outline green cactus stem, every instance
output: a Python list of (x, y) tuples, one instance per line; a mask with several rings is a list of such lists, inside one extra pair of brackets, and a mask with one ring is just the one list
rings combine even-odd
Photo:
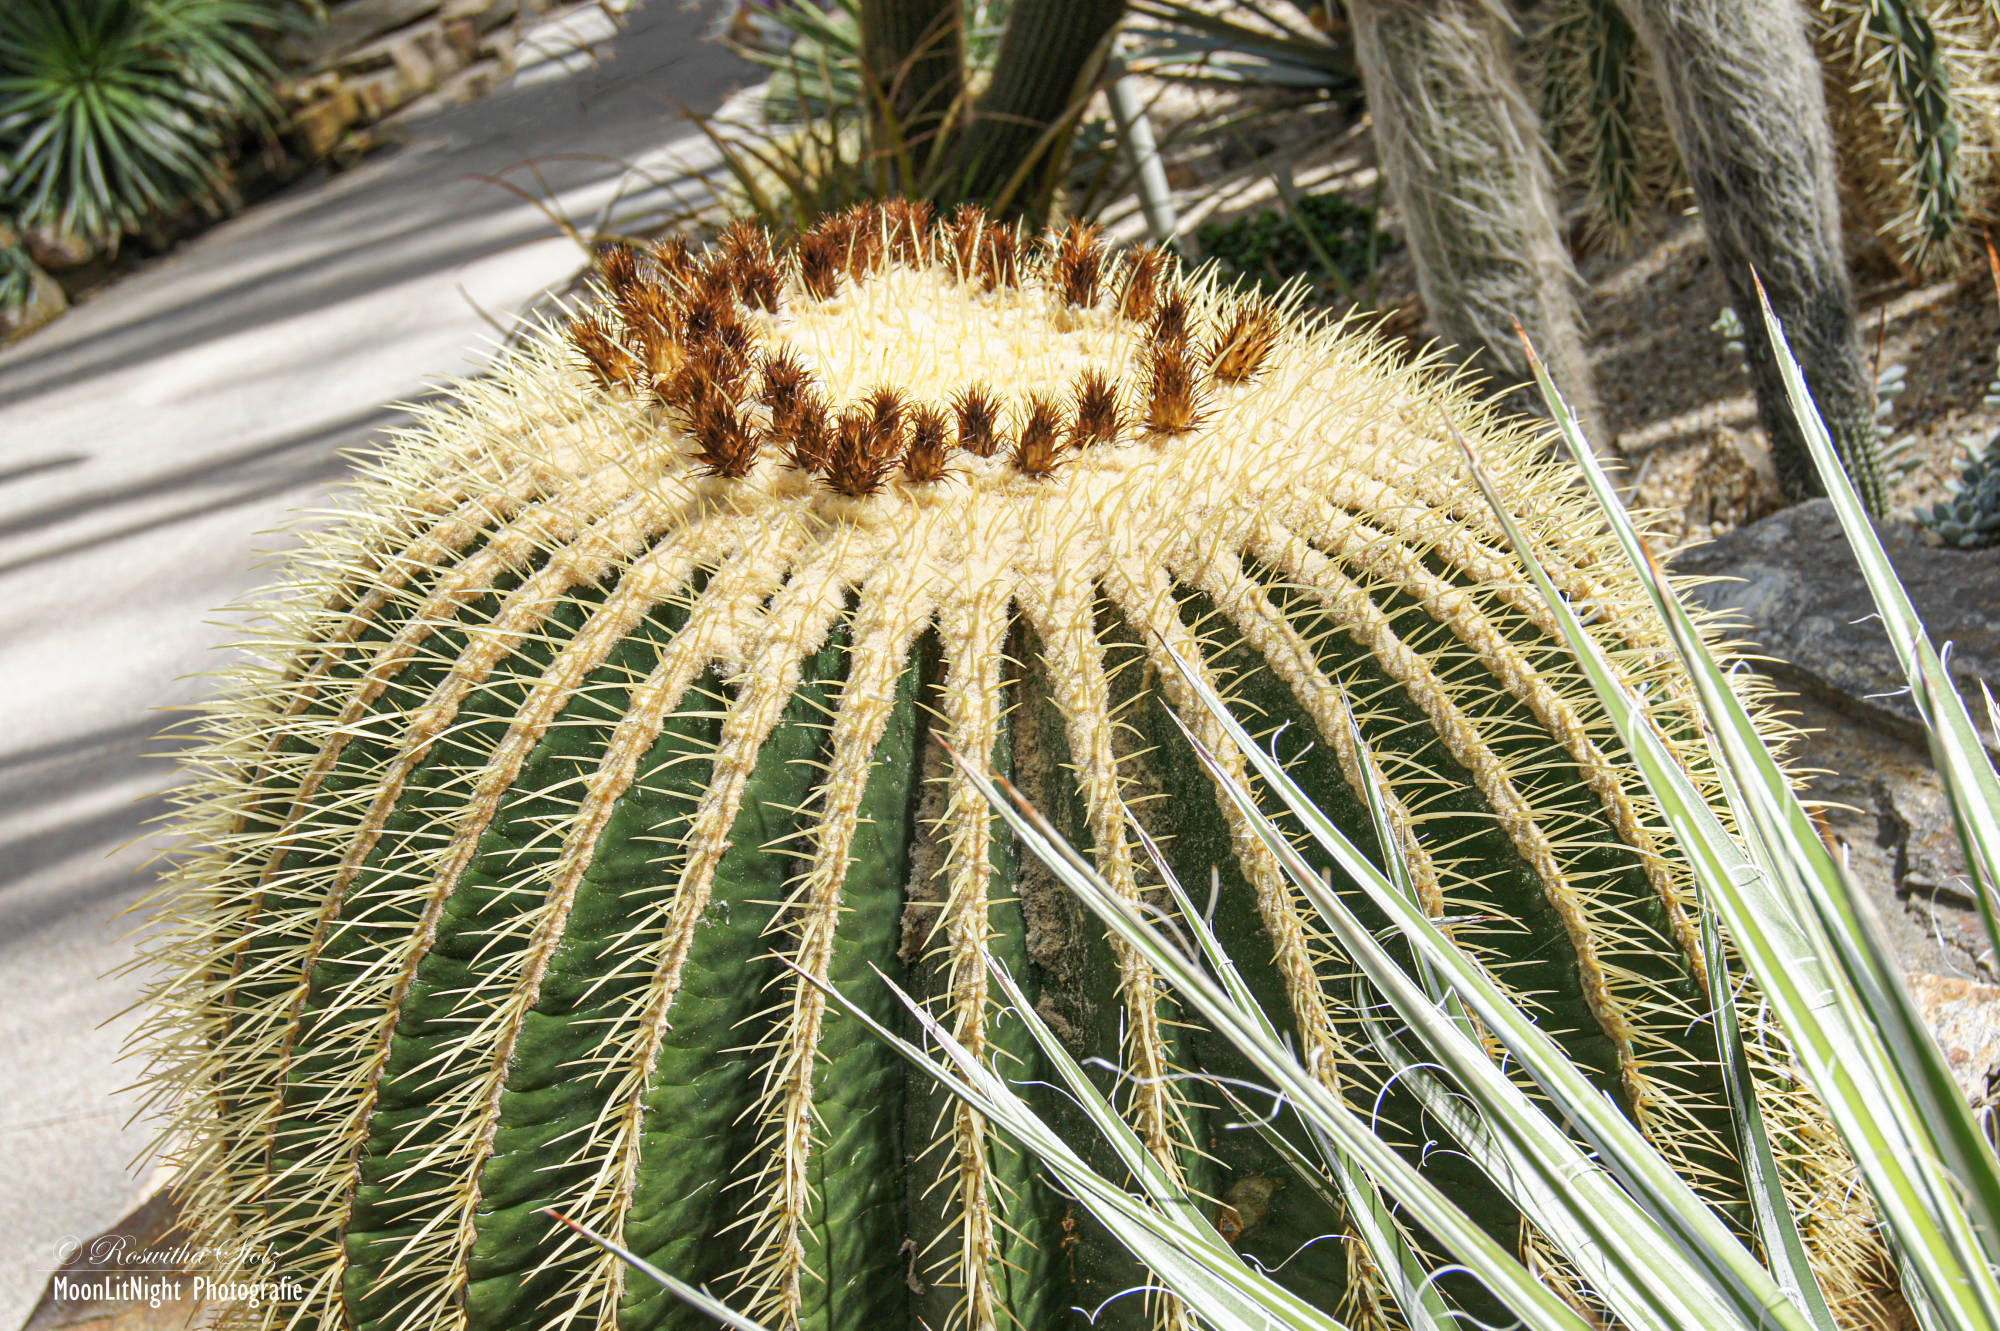
[(1977, 235), (2000, 207), (2000, 161), (1993, 160), (2000, 128), (2000, 14), (1989, 5), (1955, 0), (1819, 0), (1816, 38), (1841, 151), (1843, 173), (1893, 255), (1912, 277), (1933, 278), (1952, 271), (1971, 255)]
[(1541, 115), (1552, 151), (1584, 191), (1587, 234), (1597, 243), (1621, 249), (1644, 230), (1653, 212), (1686, 183), (1660, 104), (1648, 54), (1615, 0), (1563, 0), (1536, 39)]
[[(1150, 830), (1185, 883), (1216, 886), (1216, 929), (1311, 1064), (1423, 1155), (1422, 1119), (1362, 1050), (1347, 968), (1174, 728), (1224, 746), (1165, 655), (1175, 651), (1273, 735), (1311, 793), (1358, 837), (1370, 835), (1350, 715), (1387, 771), (1390, 814), (1426, 902), (1728, 1214), (1743, 1215), (1703, 992), (1690, 874), (1448, 442), (1447, 419), (1471, 439), (1627, 678), (1687, 737), (1687, 690), (1639, 591), (1532, 426), (1505, 421), (1437, 367), (1179, 271), (1159, 252), (1109, 253), (1086, 226), (1031, 239), (968, 210), (943, 226), (900, 203), (835, 218), (781, 253), (746, 226), (714, 248), (607, 253), (598, 307), (534, 338), (376, 456), (345, 519), (311, 536), (234, 686), (210, 710), (152, 956), (164, 967), (144, 1034), (199, 1237), (308, 1289), (305, 1303), (234, 1307), (229, 1326), (365, 1329), (696, 1328), (704, 1322), (537, 1212), (551, 1205), (780, 1328), (861, 1331), (1082, 1325), (1188, 1327), (1139, 1270), (982, 1121), (900, 1067), (803, 977), (827, 980), (894, 1022), (879, 970), (922, 997), (960, 1040), (1044, 1098), (1032, 1045), (996, 1002), (988, 965), (1003, 962), (1077, 1052), (1121, 1070), (1117, 1102), (1157, 1159), (1221, 1208), (1236, 1244), (1326, 1305), (1377, 1306), (1368, 1268), (1343, 1256), (1343, 1229), (1194, 1075), (1239, 1070), (1170, 1003), (1159, 978), (1017, 854), (944, 744), (1011, 776), (1133, 897), (1160, 897), (1132, 820)], [(1886, 1267), (1860, 1195), (1774, 1031), (1757, 1029), (1758, 1087), (1826, 1283), (1850, 1307)], [(1425, 1165), (1507, 1242), (1546, 1247), (1462, 1157), (1430, 1151)], [(1450, 1298), (1490, 1313), (1469, 1280), (1446, 1278)]]

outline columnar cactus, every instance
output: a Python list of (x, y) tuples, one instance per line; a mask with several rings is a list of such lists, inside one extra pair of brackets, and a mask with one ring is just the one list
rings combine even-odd
[(1816, 0), (1815, 37), (1845, 183), (1861, 212), (1911, 279), (1934, 279), (1952, 273), (1972, 255), (1978, 237), (2000, 218), (2000, 8), (1961, 0)]
[[(1701, 992), (1699, 935), (1686, 869), (1447, 442), (1447, 419), (1468, 437), (1670, 734), (1690, 733), (1664, 638), (1539, 440), (1430, 367), (1180, 272), (1158, 252), (1107, 253), (1086, 226), (1033, 242), (968, 211), (941, 226), (901, 204), (832, 220), (782, 254), (747, 227), (710, 249), (609, 253), (599, 309), (531, 341), (379, 455), (347, 520), (312, 536), (237, 687), (213, 710), (176, 874), (160, 897), (162, 979), (148, 1033), (203, 1239), (307, 1286), (306, 1306), (238, 1307), (237, 1324), (372, 1328), (700, 1327), (701, 1319), (537, 1214), (552, 1204), (783, 1328), (1056, 1327), (1145, 1280), (976, 1115), (934, 1093), (805, 980), (826, 979), (893, 1021), (880, 970), (922, 998), (968, 1046), (1025, 1080), (1038, 1075), (1031, 1041), (997, 1009), (988, 963), (1004, 962), (1074, 1048), (1124, 1069), (1120, 1104), (1158, 1159), (1215, 1201), (1225, 1233), (1270, 1266), (1342, 1226), (1186, 1073), (1237, 1071), (1216, 1043), (1183, 1025), (1159, 978), (1018, 857), (944, 747), (1011, 774), (1134, 897), (1158, 889), (1135, 827), (1148, 827), (1185, 883), (1215, 890), (1217, 928), (1314, 1066), (1419, 1150), (1420, 1116), (1360, 1054), (1347, 972), (1271, 859), (1213, 790), (1172, 721), (1219, 739), (1167, 660), (1176, 652), (1267, 726), (1317, 799), (1365, 837), (1350, 714), (1387, 770), (1391, 815), (1429, 907), (1539, 1009), (1576, 1058), (1733, 1215), (1740, 1190)], [(1858, 1299), (1882, 1256), (1821, 1118), (1760, 1030), (1761, 1092), (1835, 1297)], [(1375, 1305), (1371, 1272), (1334, 1241), (1306, 1247), (1283, 1277), (1359, 1315)], [(1428, 1151), (1427, 1164), (1508, 1241), (1546, 1248), (1461, 1157)], [(1186, 1325), (1172, 1302), (1133, 1296), (1103, 1311), (1114, 1324)]]
[[(1611, 437), (1599, 415), (1577, 299), (1579, 284), (1570, 260), (1543, 128), (1514, 68), (1516, 31), (1504, 8), (1472, 0), (1358, 0), (1347, 6), (1382, 170), (1414, 259), (1419, 288), (1436, 330), (1512, 390), (1531, 378), (1516, 329), (1524, 327), (1600, 448), (1610, 449)], [(1516, 406), (1540, 408), (1531, 385), (1514, 393)]]

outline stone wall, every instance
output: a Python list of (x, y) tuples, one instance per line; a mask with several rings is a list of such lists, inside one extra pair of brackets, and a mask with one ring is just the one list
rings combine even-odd
[(288, 135), (297, 151), (312, 159), (335, 157), (371, 146), (370, 127), (439, 107), (472, 101), (513, 74), (515, 48), (523, 28), (551, 8), (555, 0), (335, 0), (327, 6), (327, 23), (317, 31), (287, 39), (278, 53), (297, 74), (277, 90), (288, 115)]

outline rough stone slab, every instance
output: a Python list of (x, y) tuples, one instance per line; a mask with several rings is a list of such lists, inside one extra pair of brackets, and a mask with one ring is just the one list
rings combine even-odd
[[(1672, 567), (1679, 574), (1727, 578), (1694, 589), (1692, 598), (1747, 625), (1743, 634), (1777, 660), (1757, 665), (1782, 683), (1920, 746), (1926, 741), (1902, 673), (1829, 501), (1823, 499), (1796, 506), (1676, 555)], [(1982, 679), (2000, 687), (2000, 549), (1961, 551), (1925, 546), (1915, 525), (1895, 521), (1878, 527), (1885, 548), (1934, 644), (1951, 643), (1949, 670), (1988, 746), (1995, 745), (1980, 689)]]
[(316, 158), (325, 156), (339, 143), (343, 135), (362, 118), (361, 102), (350, 89), (341, 84), (329, 95), (297, 112), (290, 128), (300, 139), (307, 154)]
[(520, 11), (519, 0), (445, 0), (440, 16), (447, 22), (465, 19), (471, 19), (479, 32), (483, 33), (515, 18)]
[(51, 273), (73, 269), (87, 264), (98, 255), (98, 247), (85, 238), (48, 227), (34, 227), (28, 229), (23, 237), (31, 257), (36, 265)]
[[(409, 25), (341, 53), (331, 61), (331, 68), (343, 75), (356, 75), (393, 66), (403, 70), (413, 83), (435, 78), (432, 66), (453, 60), (454, 44), (445, 18), (433, 17)], [(465, 20), (452, 20), (452, 24), (463, 24)]]
[(388, 68), (350, 80), (347, 87), (361, 108), (361, 120), (371, 122), (379, 120), (427, 91), (427, 87), (413, 84), (405, 71), (398, 68)]
[(2000, 1091), (2000, 986), (1978, 983), (1957, 977), (1917, 974), (1909, 976), (1912, 994), (1925, 1021), (1934, 1033), (1962, 1090), (1974, 1104), (1985, 1105)]
[(332, 56), (427, 16), (439, 8), (443, 0), (349, 0), (345, 3), (329, 5), (325, 25), (303, 38), (291, 38), (280, 43), (280, 53), (287, 60), (300, 65), (317, 66)]
[(456, 18), (440, 23), (441, 31), (445, 45), (456, 58), (456, 63), (461, 66), (471, 60), (476, 54), (481, 38), (481, 30), (472, 18)]
[(1900, 968), (1909, 973), (1987, 974), (1989, 944), (1976, 904), (1970, 895), (1966, 869), (1948, 803), (1927, 754), (1875, 727), (1807, 697), (1785, 704), (1807, 737), (1793, 756), (1796, 767), (1807, 769), (1802, 795), (1816, 804), (1826, 832), (1875, 910)]

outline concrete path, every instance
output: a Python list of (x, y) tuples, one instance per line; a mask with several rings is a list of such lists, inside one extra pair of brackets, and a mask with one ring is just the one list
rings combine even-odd
[(150, 1138), (129, 1097), (113, 1096), (131, 1070), (113, 1064), (138, 981), (99, 978), (130, 955), (129, 921), (112, 918), (144, 892), (170, 765), (150, 755), (169, 709), (204, 696), (231, 632), (210, 617), (270, 576), (252, 568), (291, 511), (318, 506), (347, 471), (340, 454), (398, 418), (390, 404), (478, 367), (495, 332), (478, 311), (503, 319), (578, 270), (584, 256), (535, 205), (480, 177), (501, 175), (584, 224), (619, 195), (619, 211), (660, 205), (659, 185), (635, 193), (628, 163), (670, 182), (679, 165), (713, 169), (678, 109), (711, 110), (757, 72), (702, 37), (716, 7), (651, 0), (588, 60), (572, 51), (594, 14), (540, 34), (549, 58), (485, 101), (418, 124), (408, 144), (331, 181), (299, 188), (217, 228), (0, 356), (0, 1331), (20, 1325), (69, 1235), (88, 1235), (115, 1221), (136, 1201), (142, 1178), (126, 1163)]

